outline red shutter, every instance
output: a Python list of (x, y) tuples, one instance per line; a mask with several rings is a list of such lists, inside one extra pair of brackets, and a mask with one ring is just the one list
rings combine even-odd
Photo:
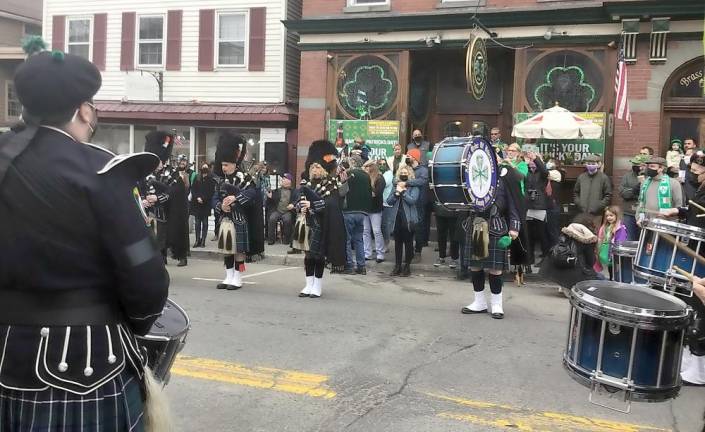
[(250, 8), (250, 24), (249, 47), (249, 65), (248, 69), (251, 71), (265, 71), (265, 46), (266, 24), (266, 8), (260, 7), (262, 8)]
[(107, 13), (94, 14), (93, 27), (93, 62), (99, 70), (104, 71), (106, 66), (106, 52), (107, 30)]
[(199, 34), (198, 67), (198, 71), (212, 71), (214, 68), (214, 52), (215, 22), (215, 10), (209, 9), (207, 10), (200, 10), (199, 25)]
[(129, 71), (134, 70), (135, 56), (135, 38), (136, 12), (123, 12), (122, 17), (121, 55), (120, 60), (120, 71)]
[(166, 70), (177, 71), (181, 69), (181, 57), (182, 35), (182, 22), (183, 10), (172, 10), (168, 11), (167, 38)]
[(65, 51), (66, 24), (66, 16), (62, 15), (56, 15), (52, 17), (52, 50)]

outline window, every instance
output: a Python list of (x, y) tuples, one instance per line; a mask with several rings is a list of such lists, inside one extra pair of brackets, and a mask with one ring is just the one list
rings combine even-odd
[(248, 31), (247, 26), (247, 16), (243, 13), (224, 13), (218, 15), (217, 56), (219, 66), (244, 66), (246, 55), (246, 40)]
[(389, 0), (351, 0), (348, 2), (352, 5), (376, 5), (387, 4)]
[(68, 18), (67, 51), (68, 53), (78, 55), (90, 60), (91, 58), (91, 33), (92, 20), (89, 18)]
[(164, 16), (140, 16), (138, 30), (138, 46), (137, 53), (139, 66), (162, 66), (164, 55)]
[(41, 36), (42, 34), (42, 29), (41, 25), (38, 25), (26, 23), (24, 25), (24, 35), (27, 36), (34, 35)]
[(22, 111), (22, 107), (17, 97), (15, 90), (14, 83), (10, 81), (6, 81), (6, 107), (5, 114), (6, 120), (11, 120), (18, 119), (20, 116)]

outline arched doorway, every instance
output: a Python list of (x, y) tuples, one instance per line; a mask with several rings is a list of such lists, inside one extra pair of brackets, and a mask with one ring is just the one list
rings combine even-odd
[(683, 139), (688, 137), (696, 140), (697, 145), (701, 148), (705, 147), (705, 56), (701, 56), (685, 63), (674, 72), (665, 83), (662, 94), (662, 111), (661, 151), (665, 149), (671, 139), (676, 138)]

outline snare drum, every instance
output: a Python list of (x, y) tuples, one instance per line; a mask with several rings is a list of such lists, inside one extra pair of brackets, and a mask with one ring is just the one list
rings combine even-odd
[(685, 277), (672, 270), (673, 266), (677, 266), (689, 273), (700, 276), (705, 274), (705, 266), (699, 263), (681, 250), (666, 238), (671, 237), (684, 246), (689, 246), (696, 254), (701, 254), (705, 240), (705, 230), (696, 227), (662, 219), (646, 219), (642, 224), (642, 230), (634, 266), (634, 274), (645, 279), (651, 284), (660, 286), (667, 290), (679, 295), (692, 296), (692, 283)]
[(169, 372), (175, 360), (176, 356), (182, 349), (185, 344), (187, 334), (190, 329), (190, 321), (185, 311), (172, 300), (168, 299), (161, 315), (154, 323), (149, 333), (143, 336), (137, 336), (139, 345), (147, 351), (147, 364), (153, 372), (155, 377), (165, 385), (169, 380)]
[(590, 400), (600, 384), (609, 391), (624, 391), (629, 412), (631, 400), (644, 401), (661, 401), (675, 397), (680, 389), (680, 362), (685, 332), (692, 319), (692, 311), (682, 300), (660, 291), (641, 286), (605, 281), (585, 281), (574, 285), (569, 294), (571, 310), (567, 344), (563, 359), (565, 367), (571, 376), (583, 385), (591, 388)]
[(435, 146), (432, 159), (429, 163), (430, 173), (430, 181), (429, 186), (435, 196), (436, 201), (449, 210), (466, 210), (473, 209), (481, 211), (486, 209), (493, 204), (497, 186), (497, 163), (495, 151), (489, 143), (483, 137), (460, 137), (446, 138)]
[(633, 275), (633, 261), (636, 255), (638, 247), (638, 241), (627, 241), (620, 244), (614, 245), (612, 251), (613, 277), (613, 281), (630, 284), (647, 284), (646, 280)]

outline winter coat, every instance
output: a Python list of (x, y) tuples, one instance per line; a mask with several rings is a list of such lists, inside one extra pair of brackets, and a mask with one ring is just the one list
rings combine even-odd
[(573, 223), (562, 229), (562, 234), (568, 238), (572, 243), (577, 255), (577, 262), (575, 267), (566, 269), (554, 267), (552, 258), (543, 260), (540, 271), (540, 275), (558, 284), (564, 288), (569, 289), (578, 282), (598, 279), (597, 274), (593, 268), (595, 261), (595, 248), (597, 241), (597, 236), (582, 224)]
[(545, 165), (540, 159), (536, 158), (535, 160), (536, 168), (533, 172), (529, 171), (525, 182), (527, 202), (528, 209), (539, 210), (544, 210), (549, 207), (548, 198), (546, 194), (546, 188), (548, 180), (548, 172), (546, 169)]
[(373, 195), (371, 199), (370, 213), (374, 214), (377, 213), (381, 213), (383, 209), (383, 199), (384, 191), (386, 186), (386, 182), (383, 176), (379, 175), (375, 184), (372, 191)]
[(638, 202), (641, 186), (637, 175), (632, 170), (622, 177), (619, 190), (620, 195), (623, 200), (623, 212), (627, 215), (635, 215), (635, 213)]
[[(190, 214), (199, 217), (207, 217), (211, 215), (211, 200), (215, 191), (216, 183), (215, 179), (210, 175), (206, 176), (205, 178), (200, 175), (198, 175), (192, 184), (191, 191), (191, 209)], [(201, 198), (202, 203), (199, 204), (198, 198)]]
[(595, 216), (601, 215), (604, 210), (611, 202), (612, 190), (611, 182), (608, 176), (599, 170), (595, 175), (591, 175), (586, 172), (580, 175), (577, 180), (574, 189), (574, 202), (583, 213), (588, 213)]
[(417, 202), (419, 198), (420, 190), (418, 187), (407, 185), (407, 190), (397, 197), (395, 190), (388, 198), (387, 203), (392, 206), (394, 209), (392, 214), (394, 215), (391, 221), (390, 228), (390, 232), (394, 232), (395, 228), (397, 211), (398, 213), (400, 204), (404, 213), (405, 219), (408, 225), (407, 229), (412, 232), (419, 221), (419, 218), (417, 208)]
[[(628, 233), (625, 225), (621, 221), (617, 228), (613, 234), (610, 243), (610, 250), (609, 254), (612, 255), (612, 251), (614, 246), (622, 243), (628, 239)], [(597, 247), (597, 252), (599, 255), (599, 248), (603, 241), (605, 236), (605, 225), (602, 225), (599, 230), (598, 234)], [(596, 272), (601, 272), (603, 268), (602, 264), (599, 259), (599, 256), (596, 256), (595, 261), (593, 268)]]

